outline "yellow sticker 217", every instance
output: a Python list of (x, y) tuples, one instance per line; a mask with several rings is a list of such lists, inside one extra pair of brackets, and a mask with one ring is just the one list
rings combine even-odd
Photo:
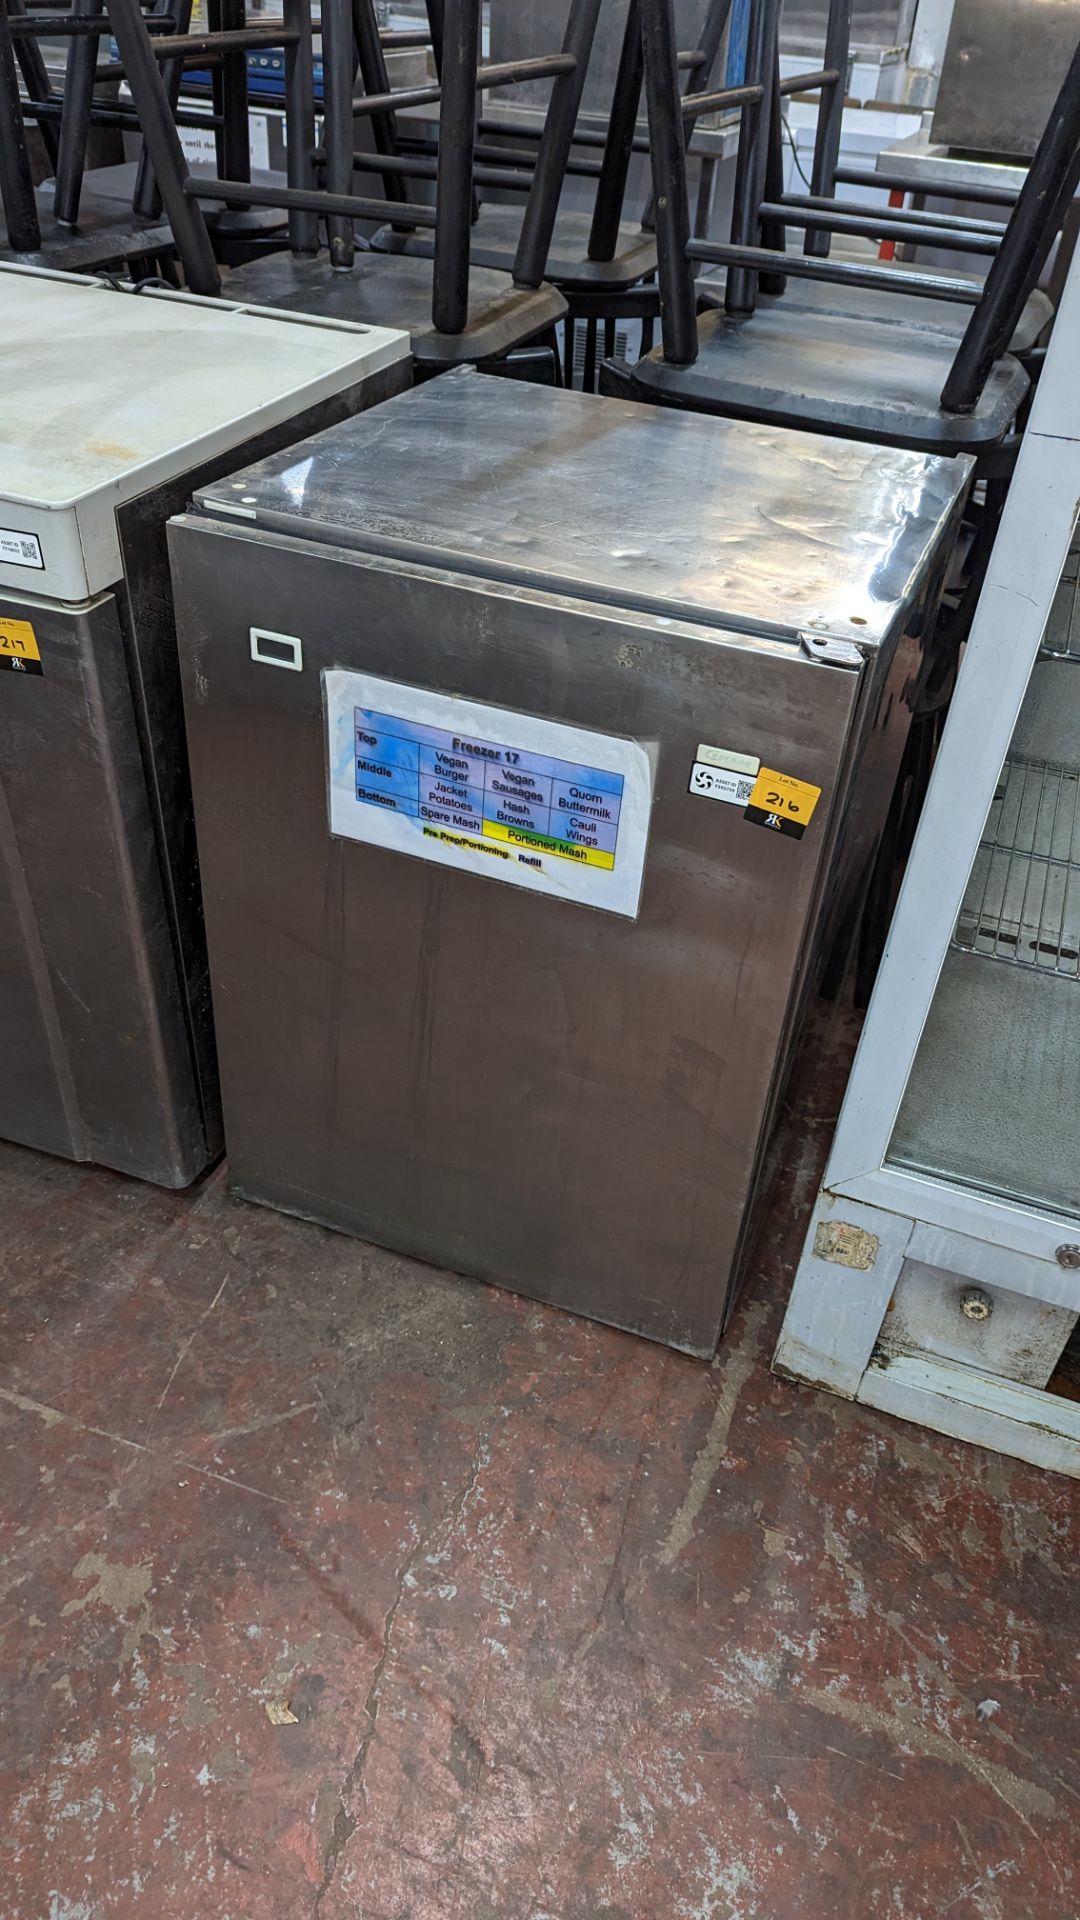
[(0, 614), (0, 669), (39, 675), (43, 672), (39, 647), (33, 626), (29, 621), (8, 618)]

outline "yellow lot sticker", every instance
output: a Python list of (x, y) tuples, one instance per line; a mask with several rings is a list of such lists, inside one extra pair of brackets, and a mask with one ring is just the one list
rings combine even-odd
[(809, 824), (822, 791), (821, 787), (763, 767), (757, 777), (747, 804), (752, 807), (794, 822), (803, 827)]
[(34, 629), (29, 621), (0, 617), (0, 669), (41, 673), (41, 655)]
[(487, 837), (538, 853), (547, 853), (571, 860), (580, 865), (612, 870), (615, 864), (614, 853), (583, 847), (550, 837), (485, 820), (483, 824), (483, 833)]

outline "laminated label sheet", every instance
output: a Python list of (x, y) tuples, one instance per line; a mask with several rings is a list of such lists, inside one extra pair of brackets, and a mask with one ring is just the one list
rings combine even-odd
[(633, 918), (638, 910), (652, 797), (652, 764), (642, 744), (345, 670), (323, 674), (328, 746), (330, 830), (334, 833)]

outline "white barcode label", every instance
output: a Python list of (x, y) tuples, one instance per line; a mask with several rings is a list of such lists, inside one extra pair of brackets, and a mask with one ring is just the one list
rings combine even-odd
[(754, 784), (754, 777), (696, 762), (693, 767), (689, 783), (689, 793), (744, 807), (748, 803)]
[(40, 543), (36, 535), (0, 528), (0, 564), (4, 564), (45, 570)]

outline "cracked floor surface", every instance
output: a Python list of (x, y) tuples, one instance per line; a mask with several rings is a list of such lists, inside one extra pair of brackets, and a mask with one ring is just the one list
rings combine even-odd
[(795, 1075), (747, 1290), (713, 1367), (229, 1199), (221, 1172), (182, 1196), (0, 1147), (0, 1424), (4, 1466), (0, 1750), (0, 1915), (9, 1920), (575, 1920), (1073, 1920), (1077, 1791), (1072, 1707), (1077, 1486), (772, 1378), (767, 1367), (851, 1044), (842, 1013), (820, 1020)]

